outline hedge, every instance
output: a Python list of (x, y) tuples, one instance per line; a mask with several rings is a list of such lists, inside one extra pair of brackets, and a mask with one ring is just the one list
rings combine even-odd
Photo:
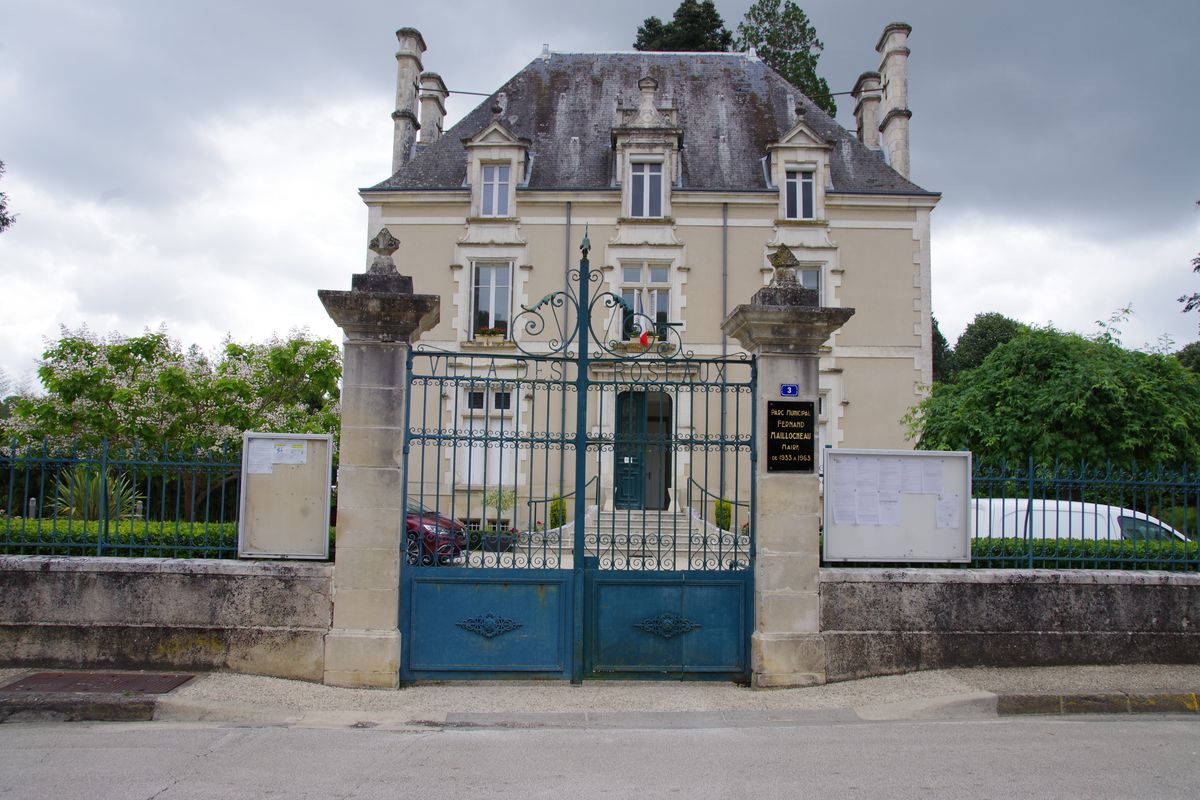
[[(103, 547), (99, 549), (100, 525), (98, 521), (83, 521), (64, 518), (50, 519), (0, 518), (0, 555), (56, 555), (176, 558), (237, 558), (238, 522), (212, 523), (191, 523), (159, 522), (127, 519), (109, 523)], [(331, 558), (334, 541), (334, 529), (330, 528)]]
[(1034, 540), (1014, 539), (972, 539), (973, 567), (1000, 568), (1082, 569), (1200, 571), (1200, 542), (1055, 539)]

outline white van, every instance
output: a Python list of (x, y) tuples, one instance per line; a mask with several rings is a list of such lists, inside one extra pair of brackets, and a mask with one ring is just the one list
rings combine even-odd
[(1185, 535), (1158, 519), (1142, 512), (1114, 506), (1072, 501), (1032, 500), (1005, 498), (976, 498), (975, 502), (974, 538), (993, 538), (1161, 541), (1189, 541)]

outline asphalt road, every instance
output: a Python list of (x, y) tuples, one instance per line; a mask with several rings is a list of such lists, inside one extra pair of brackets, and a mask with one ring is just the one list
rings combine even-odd
[(0, 726), (0, 798), (63, 800), (245, 798), (421, 798), (515, 797), (520, 798), (751, 798), (767, 800), (813, 797), (862, 798), (1154, 798), (1196, 798), (1200, 790), (1200, 720), (1176, 715), (993, 718), (940, 721), (862, 721), (831, 715), (801, 724), (681, 728), (584, 728), (444, 727), (389, 730), (367, 728), (243, 727), (189, 723), (17, 723)]

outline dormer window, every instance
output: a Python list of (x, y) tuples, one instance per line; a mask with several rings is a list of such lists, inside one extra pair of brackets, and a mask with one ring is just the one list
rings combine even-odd
[(813, 170), (794, 170), (788, 169), (786, 173), (785, 184), (785, 219), (811, 220), (816, 218), (815, 207), (815, 174)]
[(767, 145), (772, 186), (779, 187), (779, 221), (814, 222), (825, 218), (826, 193), (830, 186), (830, 154), (833, 146), (831, 142), (822, 138), (805, 122), (802, 108), (798, 106), (794, 126), (784, 134), (780, 141)]
[(518, 212), (516, 188), (527, 180), (529, 140), (517, 137), (497, 115), (474, 136), (463, 140), (469, 156), (467, 176), (467, 184), (471, 190), (471, 213), (474, 218), (485, 221), (496, 220), (506, 222), (515, 218)]
[(631, 166), (631, 179), (630, 192), (631, 204), (630, 217), (661, 217), (663, 202), (663, 164), (659, 162), (633, 162)]
[(509, 217), (509, 201), (510, 165), (492, 164), (483, 164), (482, 169), (481, 208), (481, 216), (488, 217)]
[(636, 108), (618, 106), (612, 134), (612, 144), (616, 157), (614, 161), (614, 183), (622, 187), (622, 209), (626, 220), (669, 221), (671, 214), (671, 186), (675, 184), (679, 170), (678, 156), (682, 141), (683, 129), (679, 126), (677, 110), (670, 107), (658, 107), (654, 101), (659, 82), (648, 76), (637, 82), (641, 100)]

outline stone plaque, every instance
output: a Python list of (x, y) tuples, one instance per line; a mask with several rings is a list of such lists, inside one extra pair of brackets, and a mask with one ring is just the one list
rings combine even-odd
[(816, 461), (816, 422), (815, 403), (811, 401), (768, 401), (766, 426), (767, 434), (767, 472), (814, 472)]

